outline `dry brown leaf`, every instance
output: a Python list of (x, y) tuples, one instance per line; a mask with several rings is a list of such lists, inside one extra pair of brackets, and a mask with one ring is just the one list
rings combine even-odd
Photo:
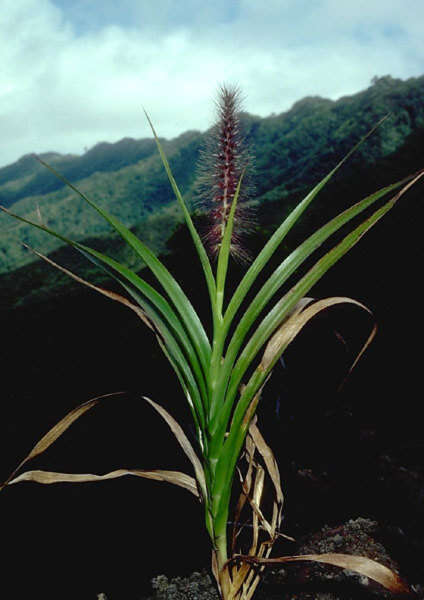
[[(81, 477), (80, 481), (94, 481), (116, 477), (126, 474), (130, 474), (148, 477), (147, 473), (151, 473), (150, 478), (160, 479), (157, 473), (168, 474), (165, 480), (188, 489), (201, 499), (194, 479), (185, 474), (170, 471), (115, 471), (110, 474), (102, 476), (85, 474), (81, 475), (54, 474), (42, 471), (30, 471), (14, 478), (16, 474), (27, 462), (46, 451), (79, 417), (98, 404), (103, 399), (125, 393), (118, 392), (100, 396), (86, 402), (72, 410), (43, 436), (36, 444), (30, 452), (0, 487), (0, 491), (9, 484), (21, 481), (37, 481), (41, 483), (52, 483), (62, 481), (77, 481), (76, 477)], [(203, 485), (202, 494), (206, 487), (203, 469), (200, 462), (184, 432), (172, 416), (164, 409), (148, 398), (144, 398), (161, 414), (173, 432), (184, 451), (194, 466), (196, 477), (200, 487)], [(179, 482), (175, 480), (175, 473), (182, 477)], [(60, 479), (60, 477), (69, 477), (72, 479)], [(54, 480), (48, 480), (52, 475)]]
[(0, 485), (0, 492), (12, 480), (15, 475), (27, 462), (46, 451), (78, 418), (98, 404), (103, 399), (124, 394), (124, 392), (116, 392), (99, 396), (86, 402), (75, 408), (71, 411), (45, 434), (35, 445), (30, 452), (21, 462), (4, 483)]
[[(241, 458), (245, 459), (248, 467), (245, 476), (238, 470), (242, 487), (235, 514), (235, 520), (232, 539), (232, 555), (234, 555), (236, 540), (244, 525), (239, 523), (241, 513), (245, 504), (249, 503), (251, 514), (252, 537), (249, 551), (249, 555), (256, 557), (269, 557), (274, 543), (279, 534), (277, 529), (281, 521), (282, 503), (283, 499), (278, 468), (272, 452), (261, 435), (256, 425), (257, 417), (253, 416), (245, 442), (245, 449)], [(236, 599), (250, 600), (259, 584), (264, 565), (258, 567), (248, 563), (242, 563), (238, 565), (234, 564), (228, 566), (231, 593), (230, 597)], [(272, 479), (275, 498), (273, 503), (271, 520), (267, 520), (261, 508), (265, 473)], [(266, 472), (254, 458), (257, 449), (265, 464)], [(259, 531), (267, 532), (267, 539), (259, 543)]]
[(195, 479), (182, 472), (162, 470), (136, 470), (119, 469), (103, 475), (89, 474), (79, 474), (52, 472), (39, 470), (28, 471), (9, 481), (8, 485), (19, 483), (25, 481), (30, 481), (44, 484), (65, 483), (81, 483), (103, 481), (118, 478), (127, 475), (131, 475), (160, 481), (164, 481), (184, 488), (188, 490), (197, 497), (199, 496)]
[(354, 571), (375, 581), (392, 592), (398, 594), (410, 594), (411, 590), (401, 578), (397, 574), (387, 567), (367, 557), (352, 555), (332, 553), (318, 554), (292, 556), (287, 556), (269, 559), (255, 557), (243, 555), (234, 556), (232, 560), (239, 560), (260, 565), (268, 565), (285, 563), (310, 561), (323, 563)]
[(260, 507), (264, 488), (265, 476), (265, 470), (258, 464), (255, 475), (255, 479), (253, 493), (253, 497), (251, 503), (253, 510), (253, 537), (251, 549), (249, 553), (253, 555), (256, 553), (259, 540), (259, 528), (261, 524), (270, 535), (271, 531), (271, 528)]
[(249, 432), (258, 451), (262, 456), (268, 471), (268, 473), (274, 485), (277, 501), (282, 504), (284, 500), (281, 484), (280, 475), (275, 457), (270, 447), (266, 443), (256, 424), (256, 421), (252, 421), (250, 425)]
[(64, 273), (76, 281), (92, 289), (105, 296), (126, 306), (135, 312), (140, 319), (153, 331), (157, 331), (152, 324), (143, 310), (123, 296), (117, 293), (105, 289), (95, 285), (77, 275), (71, 271), (60, 265), (38, 251), (24, 243), (22, 244), (25, 247), (43, 260)]
[(162, 407), (144, 395), (143, 397), (162, 417), (166, 422), (175, 436), (181, 447), (193, 466), (197, 480), (203, 495), (205, 498), (207, 493), (204, 471), (200, 461), (191, 444), (178, 422)]
[[(316, 302), (311, 306), (306, 307), (302, 311), (294, 313), (289, 319), (284, 322), (271, 338), (266, 347), (264, 353), (260, 366), (261, 369), (265, 371), (272, 363), (276, 355), (280, 355), (294, 339), (305, 325), (315, 316), (321, 311), (338, 304), (346, 303), (358, 306), (370, 314), (372, 314), (370, 310), (363, 304), (353, 299), (346, 297), (331, 297)], [(350, 370), (351, 371), (371, 342), (375, 334), (376, 328), (375, 325), (371, 334), (367, 339), (364, 345)]]

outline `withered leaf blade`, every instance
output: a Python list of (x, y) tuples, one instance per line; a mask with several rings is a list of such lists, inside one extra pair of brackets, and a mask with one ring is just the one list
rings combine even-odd
[(199, 459), (190, 442), (178, 422), (164, 408), (147, 397), (143, 396), (144, 399), (160, 414), (167, 424), (176, 438), (181, 447), (193, 466), (197, 480), (205, 498), (206, 496), (206, 482), (203, 468)]
[(195, 479), (184, 473), (176, 471), (156, 470), (118, 469), (103, 475), (89, 474), (80, 474), (53, 472), (38, 470), (28, 471), (9, 481), (8, 486), (25, 481), (29, 481), (43, 484), (66, 483), (79, 483), (94, 482), (115, 479), (123, 476), (130, 475), (166, 482), (185, 488), (197, 497), (199, 496)]
[(117, 293), (98, 286), (84, 279), (31, 247), (24, 243), (22, 245), (46, 262), (81, 284), (101, 294), (110, 299), (118, 302), (133, 310), (137, 315), (151, 330), (155, 331), (154, 327), (143, 310), (138, 306), (129, 301), (127, 298)]
[(271, 449), (265, 441), (255, 421), (252, 421), (249, 428), (249, 433), (253, 440), (256, 447), (263, 458), (269, 474), (275, 489), (277, 502), (282, 504), (284, 500), (281, 484), (280, 474), (278, 468), (275, 457)]
[(324, 554), (316, 554), (292, 556), (286, 556), (275, 558), (260, 558), (244, 555), (237, 555), (231, 560), (240, 560), (254, 564), (265, 565), (311, 561), (327, 564), (354, 571), (373, 580), (392, 592), (396, 594), (409, 595), (411, 591), (408, 585), (401, 579), (399, 575), (387, 567), (367, 557), (353, 555), (333, 553), (326, 553)]
[[(347, 297), (331, 297), (316, 302), (300, 311), (298, 310), (287, 319), (277, 330), (269, 341), (265, 349), (261, 362), (261, 367), (264, 371), (272, 364), (276, 356), (279, 356), (295, 338), (304, 326), (314, 317), (320, 312), (332, 306), (340, 304), (352, 304), (361, 308), (370, 314), (373, 314), (365, 305), (358, 301)], [(375, 324), (371, 332), (349, 371), (350, 373), (373, 339), (376, 331)]]
[(124, 394), (124, 392), (116, 392), (99, 396), (88, 401), (80, 405), (72, 410), (46, 433), (35, 445), (30, 452), (21, 462), (3, 484), (0, 485), (0, 490), (7, 486), (9, 482), (13, 479), (15, 475), (26, 463), (44, 452), (81, 416), (94, 407), (102, 400), (107, 398)]

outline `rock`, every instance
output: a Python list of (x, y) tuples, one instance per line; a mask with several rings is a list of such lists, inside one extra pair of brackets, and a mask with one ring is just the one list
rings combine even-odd
[(215, 587), (209, 575), (205, 572), (201, 573), (195, 572), (188, 577), (177, 577), (169, 580), (165, 575), (161, 575), (153, 579), (152, 586), (155, 593), (149, 600), (220, 600)]
[[(264, 586), (274, 590), (277, 585), (280, 586), (280, 600), (356, 600), (360, 598), (374, 599), (393, 598), (392, 594), (381, 586), (368, 578), (353, 571), (338, 568), (311, 561), (292, 566), (269, 574), (265, 577)], [(374, 538), (379, 529), (378, 523), (369, 519), (357, 518), (337, 527), (324, 527), (319, 531), (303, 540), (296, 550), (296, 554), (310, 554), (339, 553), (366, 556), (381, 563), (398, 573), (398, 566), (389, 555), (383, 545)]]

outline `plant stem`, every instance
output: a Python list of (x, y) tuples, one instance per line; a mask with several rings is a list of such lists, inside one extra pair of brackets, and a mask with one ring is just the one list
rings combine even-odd
[(217, 562), (219, 581), (221, 589), (221, 593), (223, 600), (226, 600), (229, 596), (231, 588), (231, 583), (229, 578), (229, 574), (228, 567), (225, 566), (228, 558), (227, 553), (227, 541), (226, 528), (223, 529), (225, 530), (215, 537), (215, 542)]

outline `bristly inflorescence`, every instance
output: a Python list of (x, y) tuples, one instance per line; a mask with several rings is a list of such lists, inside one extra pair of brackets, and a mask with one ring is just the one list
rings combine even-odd
[(252, 158), (247, 148), (245, 140), (240, 131), (240, 93), (238, 88), (223, 85), (220, 89), (216, 104), (217, 108), (217, 119), (215, 124), (208, 135), (201, 153), (198, 166), (197, 191), (203, 208), (207, 210), (208, 222), (208, 227), (205, 233), (205, 242), (212, 256), (216, 256), (219, 250), (233, 199), (241, 176), (243, 176), (234, 223), (233, 235), (231, 242), (231, 252), (234, 257), (244, 260), (248, 259), (248, 254), (242, 245), (242, 239), (251, 226), (251, 215), (245, 204), (251, 187), (249, 183)]

